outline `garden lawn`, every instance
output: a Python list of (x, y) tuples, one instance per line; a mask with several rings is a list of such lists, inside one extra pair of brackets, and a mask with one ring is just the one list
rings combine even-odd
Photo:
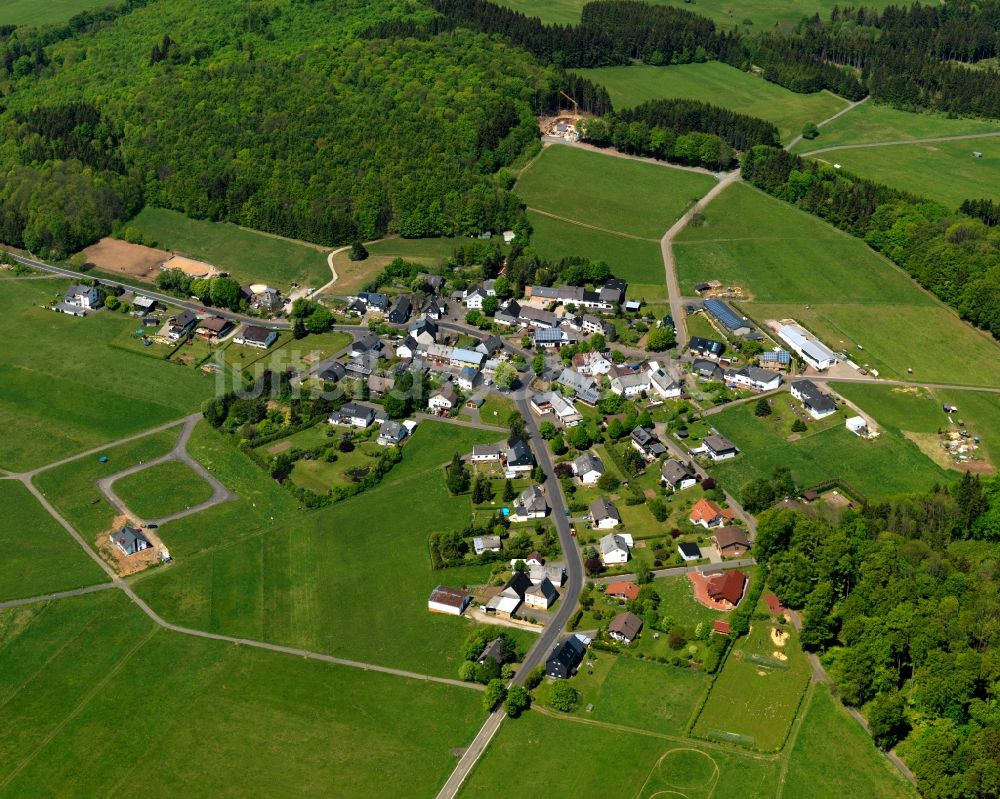
[[(690, 799), (707, 799), (711, 796), (739, 796), (743, 799), (772, 799), (775, 794), (780, 764), (776, 761), (745, 756), (736, 751), (702, 750), (697, 742), (675, 742), (644, 734), (589, 725), (584, 722), (529, 711), (518, 722), (503, 724), (462, 788), (460, 797), (492, 796), (501, 783), (511, 794), (536, 791), (538, 785), (559, 785), (559, 795), (593, 799), (620, 796), (650, 798), (657, 790), (682, 791)], [(705, 790), (695, 791), (688, 783), (696, 773)], [(720, 776), (714, 781), (715, 765)]]
[[(996, 132), (1000, 132), (1000, 121), (975, 118), (948, 118), (945, 114), (931, 113), (912, 113), (876, 103), (869, 100), (821, 128), (821, 136), (812, 140), (802, 140), (792, 150), (797, 153), (805, 153), (827, 147), (846, 145), (865, 145), (877, 142), (918, 139)], [(969, 150), (979, 148), (969, 146)]]
[(711, 176), (655, 164), (620, 158), (607, 154), (555, 144), (546, 147), (521, 174), (515, 189), (530, 208), (620, 233), (657, 241), (691, 204), (704, 195), (716, 182)]
[(179, 461), (169, 461), (127, 476), (114, 482), (113, 490), (131, 511), (142, 519), (152, 520), (168, 516), (207, 501), (213, 494), (213, 488), (186, 464)]
[(178, 212), (161, 208), (147, 207), (124, 226), (124, 230), (136, 229), (144, 243), (207, 262), (243, 283), (266, 283), (288, 293), (293, 282), (315, 288), (326, 284), (332, 277), (327, 262), (328, 248), (282, 238), (226, 223), (192, 219)]
[[(861, 365), (867, 364), (885, 377), (977, 385), (1000, 385), (1000, 349), (995, 342), (959, 319), (955, 313), (923, 291), (913, 280), (859, 240), (792, 206), (739, 183), (726, 189), (704, 212), (704, 224), (688, 227), (681, 233), (674, 247), (682, 293), (690, 295), (695, 284), (712, 278), (743, 289), (748, 298), (734, 305), (761, 324), (768, 320), (795, 319), (816, 334), (832, 349), (845, 351)], [(978, 364), (974, 370), (963, 365), (970, 362)]]
[(669, 615), (681, 626), (694, 626), (702, 622), (710, 624), (725, 615), (723, 613), (706, 607), (694, 598), (693, 585), (686, 575), (656, 578), (653, 584), (661, 599), (659, 610), (660, 616)]
[(5, 431), (4, 445), (0, 451), (0, 469), (24, 470), (59, 460), (75, 453), (134, 434), (194, 412), (213, 393), (214, 381), (202, 373), (178, 365), (108, 346), (124, 327), (134, 328), (134, 319), (104, 311), (83, 319), (55, 313), (39, 306), (64, 293), (70, 282), (57, 280), (29, 281), (8, 281), (0, 298), (0, 336), (4, 342), (3, 362), (0, 366), (0, 425)]
[(612, 273), (629, 281), (628, 294), (629, 299), (662, 300), (667, 297), (664, 268), (660, 246), (655, 242), (623, 237), (613, 233), (596, 230), (528, 211), (527, 217), (533, 229), (532, 246), (541, 257), (557, 261), (566, 256), (579, 256), (606, 262)]
[(135, 582), (136, 589), (163, 617), (189, 626), (297, 646), (355, 659), (453, 677), (461, 660), (461, 644), (473, 626), (469, 620), (428, 613), (426, 603), (429, 592), (439, 583), (458, 586), (483, 582), (489, 574), (488, 564), (431, 572), (427, 544), (428, 533), (462, 528), (471, 516), (469, 496), (449, 497), (442, 468), (455, 451), (469, 453), (474, 443), (494, 441), (497, 434), (424, 420), (404, 448), (404, 457), (376, 488), (332, 506), (311, 512), (297, 509), (293, 496), (210, 430), (191, 443), (190, 451), (242, 499), (162, 527), (159, 532), (175, 557), (174, 565)]
[(826, 119), (847, 106), (848, 102), (829, 92), (799, 94), (720, 62), (708, 62), (660, 67), (641, 65), (608, 67), (578, 70), (581, 74), (606, 87), (616, 108), (627, 108), (655, 99), (690, 98), (710, 102), (714, 105), (767, 120), (777, 125), (782, 140), (787, 141), (799, 134), (806, 123)]
[[(0, 697), (6, 722), (0, 730), (0, 797), (52, 796), (89, 797), (115, 795), (127, 784), (132, 792), (150, 797), (197, 796), (235, 797), (255, 795), (313, 797), (432, 796), (454, 765), (452, 748), (467, 745), (482, 719), (481, 696), (477, 691), (378, 674), (169, 632), (156, 627), (119, 592), (106, 593), (0, 612)], [(143, 741), (147, 767), (138, 768), (134, 757), (122, 756), (122, 742)]]
[[(942, 203), (955, 210), (967, 199), (981, 199), (1000, 200), (1000, 137), (992, 136), (987, 138), (888, 146), (841, 149), (817, 154), (816, 158), (832, 163), (837, 163), (850, 172)], [(981, 152), (982, 158), (972, 157), (973, 150)]]
[(462, 239), (450, 238), (406, 239), (399, 237), (393, 237), (366, 244), (370, 256), (362, 261), (350, 261), (350, 248), (345, 249), (333, 256), (333, 267), (337, 274), (337, 280), (330, 289), (331, 293), (338, 296), (345, 296), (355, 293), (382, 271), (394, 258), (402, 258), (408, 261), (435, 267), (452, 256), (456, 248), (465, 243)]
[(5, 554), (0, 564), (0, 601), (33, 596), (77, 588), (106, 581), (106, 576), (69, 535), (44, 509), (21, 482), (3, 479), (0, 483), (0, 506), (4, 512), (4, 522), (0, 527), (0, 546)]
[(769, 478), (776, 467), (789, 467), (797, 486), (808, 487), (830, 480), (842, 481), (848, 492), (854, 488), (870, 500), (884, 499), (895, 494), (926, 490), (936, 483), (948, 483), (958, 475), (941, 468), (924, 455), (915, 444), (890, 430), (884, 430), (877, 439), (867, 440), (857, 437), (842, 424), (835, 424), (815, 432), (804, 433), (797, 441), (787, 441), (785, 424), (792, 411), (778, 410), (771, 416), (762, 419), (755, 416), (752, 403), (728, 409), (710, 418), (715, 427), (738, 446), (740, 453), (736, 458), (712, 467), (712, 474), (728, 489), (738, 497), (743, 486), (755, 478)]
[[(766, 752), (781, 749), (796, 714), (811, 671), (808, 661), (799, 648), (798, 635), (788, 626), (781, 627), (790, 633), (784, 647), (778, 648), (771, 639), (770, 632), (774, 624), (758, 620), (752, 625), (750, 634), (735, 644), (715, 682), (693, 729), (693, 735), (720, 740), (720, 733), (732, 733), (753, 738), (752, 747)], [(752, 655), (774, 661), (773, 655), (776, 651), (787, 655), (786, 668), (768, 666), (751, 660)]]
[(821, 683), (816, 685), (790, 756), (785, 782), (786, 795), (806, 797), (810, 799), (841, 799), (846, 796), (875, 797), (882, 799), (917, 799), (917, 792), (873, 744), (870, 737), (831, 695), (828, 687)]

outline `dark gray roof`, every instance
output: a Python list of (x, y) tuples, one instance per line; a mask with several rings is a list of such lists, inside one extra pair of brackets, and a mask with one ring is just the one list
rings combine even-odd
[(572, 635), (559, 644), (547, 660), (547, 663), (557, 663), (561, 665), (568, 671), (579, 662), (585, 652), (585, 648), (583, 643), (576, 635)]
[(688, 350), (696, 351), (704, 355), (710, 354), (718, 357), (725, 351), (725, 345), (721, 342), (696, 336), (691, 336), (688, 346)]
[(836, 410), (836, 404), (829, 396), (825, 394), (810, 380), (799, 380), (792, 383), (792, 387), (801, 395), (806, 403), (812, 408), (818, 412), (824, 412)]
[(529, 447), (524, 441), (518, 440), (507, 449), (507, 459), (508, 465), (533, 465), (535, 461), (534, 457)]

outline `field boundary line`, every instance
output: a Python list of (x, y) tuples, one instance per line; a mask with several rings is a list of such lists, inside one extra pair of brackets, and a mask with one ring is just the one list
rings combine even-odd
[(811, 673), (809, 682), (800, 703), (797, 716), (786, 739), (783, 749), (787, 749), (786, 755), (783, 760), (779, 771), (777, 788), (774, 799), (782, 799), (787, 774), (790, 763), (792, 752), (814, 696), (816, 683), (811, 677), (816, 676)]
[(526, 210), (535, 213), (561, 221), (608, 234), (617, 236), (628, 239), (648, 242), (653, 243), (658, 243), (659, 239), (644, 237), (610, 229), (587, 223), (572, 218), (559, 215), (533, 207), (527, 205)]
[(0, 610), (4, 610), (17, 607), (90, 594), (116, 587), (111, 581), (92, 585), (81, 588), (22, 598), (4, 601), (0, 601)]
[(66, 726), (84, 711), (87, 707), (119, 673), (126, 664), (141, 649), (160, 631), (154, 626), (149, 633), (134, 645), (81, 699), (65, 718), (49, 732), (24, 760), (15, 767), (0, 783), (0, 789), (4, 789), (26, 768), (33, 762)]

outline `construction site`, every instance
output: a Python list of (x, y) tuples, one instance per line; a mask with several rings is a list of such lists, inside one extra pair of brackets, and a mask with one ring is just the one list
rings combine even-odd
[(539, 124), (541, 132), (544, 137), (560, 139), (571, 142), (579, 141), (580, 135), (577, 123), (583, 118), (579, 111), (579, 105), (574, 99), (564, 92), (560, 91), (560, 95), (568, 101), (571, 106), (564, 110), (561, 106), (556, 115), (539, 118)]

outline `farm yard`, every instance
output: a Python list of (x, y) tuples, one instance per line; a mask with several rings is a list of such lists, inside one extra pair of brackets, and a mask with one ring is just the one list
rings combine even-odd
[(184, 463), (177, 461), (168, 461), (117, 480), (113, 484), (113, 490), (132, 512), (142, 519), (153, 520), (179, 512), (207, 501), (212, 495), (212, 487)]
[(782, 748), (797, 711), (810, 674), (809, 662), (799, 648), (797, 633), (788, 626), (779, 628), (786, 636), (782, 644), (777, 644), (772, 635), (774, 622), (755, 620), (748, 636), (736, 642), (713, 686), (692, 731), (694, 735), (711, 740), (738, 743), (762, 751), (774, 751)]
[(231, 224), (192, 219), (176, 211), (147, 207), (123, 226), (124, 235), (163, 250), (167, 250), (206, 262), (228, 273), (242, 283), (266, 283), (288, 293), (292, 283), (316, 288), (326, 283), (332, 278), (326, 261), (329, 249), (317, 245), (285, 239)]
[(8, 282), (0, 299), (0, 334), (4, 342), (4, 362), (0, 366), (0, 423), (7, 431), (0, 457), (0, 468), (28, 469), (176, 419), (197, 408), (213, 392), (214, 381), (201, 373), (112, 346), (110, 342), (123, 329), (133, 329), (134, 319), (105, 311), (82, 319), (55, 313), (41, 306), (68, 288), (68, 281), (48, 280)]
[(804, 124), (826, 119), (847, 106), (847, 101), (826, 91), (809, 94), (796, 93), (720, 62), (707, 62), (699, 64), (684, 64), (661, 67), (638, 65), (583, 69), (578, 72), (607, 88), (616, 109), (628, 108), (654, 99), (689, 98), (704, 100), (710, 97), (712, 104), (767, 120), (775, 124), (783, 141), (788, 141), (800, 133)]
[[(376, 795), (431, 795), (453, 766), (452, 748), (466, 745), (482, 720), (481, 695), (477, 691), (399, 678), (163, 631), (117, 591), (0, 611), (0, 645), (4, 652), (4, 667), (0, 672), (0, 697), (7, 722), (0, 732), (0, 793), (11, 796), (47, 795), (54, 785), (71, 786), (81, 797), (116, 793), (125, 782), (147, 797), (175, 796), (179, 784), (188, 792), (211, 796), (273, 795), (366, 797)], [(100, 743), (113, 727), (115, 740), (155, 742), (156, 768), (136, 768), (135, 759), (122, 757), (120, 746)]]
[[(729, 187), (705, 210), (701, 224), (689, 226), (679, 236), (674, 247), (682, 293), (690, 296), (696, 283), (715, 278), (727, 286), (740, 286), (748, 299), (739, 304), (743, 312), (758, 322), (794, 318), (835, 350), (844, 350), (858, 362), (876, 371), (883, 377), (975, 385), (1000, 385), (1000, 349), (995, 342), (960, 320), (952, 311), (931, 298), (907, 276), (860, 241), (795, 208), (742, 184)], [(965, 357), (960, 361), (952, 357), (957, 348)]]
[(79, 547), (68, 534), (42, 507), (22, 483), (4, 479), (0, 484), (0, 506), (4, 512), (4, 522), (0, 527), (0, 545), (5, 553), (0, 565), (0, 601), (33, 596), (95, 584), (107, 579), (100, 569)]
[[(867, 147), (862, 146), (816, 153), (816, 158), (831, 163), (839, 163), (846, 171), (943, 203), (953, 210), (958, 208), (965, 199), (981, 199), (1000, 200), (1000, 136), (990, 136), (985, 138)], [(972, 152), (980, 152), (982, 157), (975, 157)]]

